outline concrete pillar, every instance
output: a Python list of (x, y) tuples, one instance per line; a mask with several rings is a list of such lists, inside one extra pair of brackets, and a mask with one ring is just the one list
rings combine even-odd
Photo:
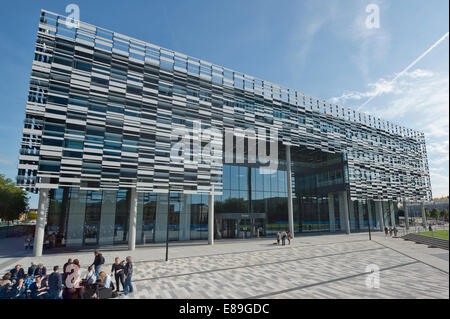
[(376, 209), (379, 222), (379, 229), (382, 231), (384, 231), (384, 223), (383, 212), (382, 201), (375, 201)]
[(38, 213), (36, 221), (34, 241), (33, 252), (33, 257), (38, 257), (42, 256), (44, 237), (45, 233), (45, 229), (47, 214), (48, 200), (49, 190), (41, 188), (40, 191), (38, 209)]
[(208, 244), (210, 245), (214, 245), (214, 185), (211, 185), (211, 191), (209, 195), (208, 214)]
[(328, 202), (329, 218), (330, 228), (330, 232), (334, 232), (336, 231), (335, 226), (335, 220), (334, 201), (334, 195), (330, 193), (329, 195), (328, 193)]
[(421, 209), (422, 215), (423, 227), (427, 228), (428, 226), (425, 210), (425, 207), (424, 202), (421, 202)]
[[(348, 199), (347, 192), (346, 191), (339, 193), (339, 199), (342, 204), (343, 216), (344, 217), (343, 226), (347, 234), (350, 234), (350, 229), (349, 212)], [(342, 222), (341, 220), (341, 224), (342, 226)]]
[(292, 236), (294, 236), (294, 226), (293, 209), (293, 205), (292, 184), (292, 179), (291, 164), (291, 160), (290, 145), (286, 145), (286, 157), (287, 179), (288, 201), (288, 214), (289, 230)]
[(114, 238), (115, 218), (116, 209), (117, 191), (115, 190), (104, 190), (102, 196), (102, 202), (100, 222), (100, 228), (99, 245), (113, 245)]
[(409, 215), (407, 203), (406, 198), (403, 202), (403, 206), (405, 222), (406, 230), (409, 230)]
[(130, 205), (129, 226), (128, 246), (128, 250), (135, 250), (136, 242), (136, 236), (137, 214), (137, 209), (138, 197), (136, 188), (131, 188)]
[(389, 201), (389, 208), (391, 220), (391, 225), (392, 227), (396, 226), (395, 218), (395, 214), (394, 203), (393, 201)]

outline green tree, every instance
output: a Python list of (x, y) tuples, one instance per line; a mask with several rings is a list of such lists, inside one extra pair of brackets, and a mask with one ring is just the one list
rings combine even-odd
[(433, 208), (430, 215), (431, 215), (432, 218), (436, 219), (438, 218), (440, 214), (437, 208)]
[(428, 208), (425, 208), (425, 214), (427, 219), (430, 218), (430, 212)]
[(443, 209), (441, 213), (441, 216), (446, 220), (448, 220), (449, 214), (448, 210), (447, 209)]
[(0, 217), (2, 220), (11, 221), (18, 219), (21, 214), (28, 210), (29, 200), (27, 196), (26, 192), (16, 187), (14, 183), (11, 179), (7, 178), (6, 179), (4, 175), (0, 175)]

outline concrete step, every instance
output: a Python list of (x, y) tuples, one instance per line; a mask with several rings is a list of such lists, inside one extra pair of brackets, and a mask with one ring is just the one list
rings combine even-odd
[(449, 241), (444, 239), (427, 236), (420, 235), (416, 234), (408, 234), (402, 237), (403, 239), (408, 241), (412, 241), (418, 244), (424, 244), (431, 248), (439, 248), (447, 250), (449, 250)]

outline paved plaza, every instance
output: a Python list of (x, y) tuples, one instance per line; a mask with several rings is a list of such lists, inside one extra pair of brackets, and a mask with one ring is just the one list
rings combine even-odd
[[(299, 236), (293, 240), (291, 245), (276, 246), (273, 239), (237, 240), (219, 241), (213, 246), (209, 246), (202, 242), (185, 244), (171, 244), (169, 251), (169, 262), (164, 262), (165, 247), (161, 245), (150, 247), (141, 247), (132, 252), (120, 247), (115, 250), (102, 250), (106, 260), (104, 268), (108, 272), (115, 256), (119, 256), (123, 259), (130, 254), (135, 262), (135, 273), (133, 278), (135, 293), (120, 298), (222, 298), (230, 299), (239, 298), (449, 298), (449, 268), (448, 251), (416, 244), (396, 238), (385, 238), (384, 234), (374, 233), (370, 242), (367, 234), (304, 236)], [(84, 270), (93, 260), (93, 251), (49, 253), (39, 258), (31, 258), (30, 252), (24, 253), (23, 246), (23, 239), (0, 240), (0, 269), (4, 273), (18, 263), (27, 268), (31, 261), (44, 263), (50, 270), (55, 264), (62, 265), (70, 257), (79, 259)], [(379, 289), (369, 279), (377, 275), (379, 279)], [(379, 271), (371, 273), (372, 268)]]

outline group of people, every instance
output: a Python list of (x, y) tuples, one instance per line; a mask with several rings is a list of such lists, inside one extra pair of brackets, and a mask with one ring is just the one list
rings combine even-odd
[[(78, 259), (69, 259), (64, 265), (61, 272), (59, 266), (54, 266), (51, 274), (47, 274), (47, 268), (42, 264), (37, 265), (32, 262), (26, 273), (21, 265), (17, 265), (11, 270), (4, 275), (0, 281), (0, 299), (104, 299), (116, 297), (120, 291), (121, 284), (123, 294), (126, 295), (133, 292), (132, 278), (133, 272), (133, 266), (131, 256), (126, 257), (126, 260), (122, 261), (117, 257), (112, 265), (110, 274), (102, 270), (105, 260), (102, 254), (96, 249), (94, 262), (88, 267), (86, 275), (82, 277), (80, 263)], [(116, 284), (114, 285), (112, 281), (114, 277)]]
[(280, 241), (284, 247), (287, 238), (288, 242), (289, 246), (293, 237), (290, 231), (284, 231), (282, 232), (278, 231), (277, 234), (277, 245), (280, 245)]
[[(50, 249), (56, 247), (61, 247), (63, 246), (63, 242), (64, 236), (59, 231), (58, 233), (54, 232), (52, 233), (46, 233), (44, 237), (44, 239), (43, 248), (48, 249)], [(25, 238), (24, 246), (25, 250), (29, 249), (33, 249), (34, 241), (34, 235), (32, 234), (28, 234)]]
[(392, 237), (394, 233), (395, 238), (396, 236), (397, 238), (398, 230), (394, 225), (393, 229), (392, 227), (386, 227), (384, 228), (385, 236), (386, 238), (389, 234), (391, 238)]

